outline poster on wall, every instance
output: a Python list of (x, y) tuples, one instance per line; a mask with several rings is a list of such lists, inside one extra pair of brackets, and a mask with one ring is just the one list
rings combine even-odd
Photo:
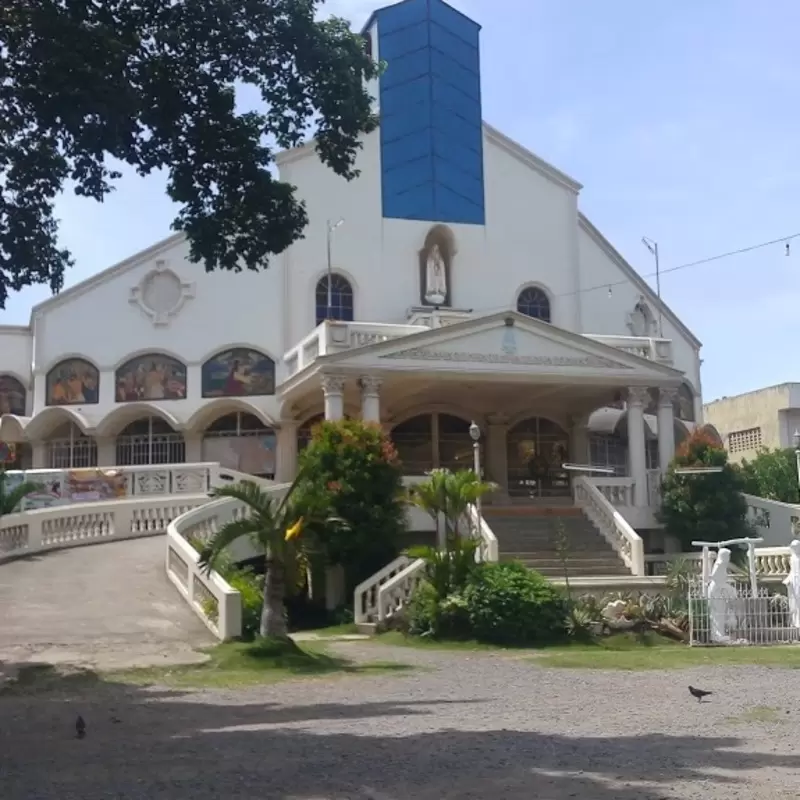
[(83, 469), (70, 471), (66, 474), (64, 494), (69, 502), (77, 503), (110, 500), (123, 498), (127, 495), (125, 475), (118, 471), (107, 471), (96, 469)]
[(261, 436), (217, 437), (204, 439), (203, 448), (203, 460), (207, 462), (219, 462), (222, 467), (258, 476), (274, 476), (276, 460), (275, 454), (277, 441), (274, 433), (268, 433)]
[(37, 484), (40, 488), (35, 492), (27, 495), (20, 506), (20, 510), (32, 510), (48, 508), (64, 504), (68, 501), (63, 498), (63, 473), (49, 470), (33, 470), (29, 471), (10, 471), (6, 473), (6, 485), (7, 491), (11, 491), (25, 481)]

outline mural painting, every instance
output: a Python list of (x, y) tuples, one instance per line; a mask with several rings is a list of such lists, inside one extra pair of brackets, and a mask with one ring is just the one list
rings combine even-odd
[(11, 414), (24, 417), (26, 409), (26, 391), (21, 382), (12, 376), (0, 375), (0, 415), (5, 414)]
[(84, 359), (74, 358), (65, 360), (56, 365), (46, 376), (46, 405), (53, 406), (95, 404), (99, 403), (99, 374), (97, 369), (90, 363)]
[(275, 391), (275, 364), (272, 359), (260, 352), (245, 348), (236, 348), (220, 352), (205, 362), (202, 368), (202, 398), (239, 397), (273, 395)]
[(123, 365), (115, 372), (116, 398), (117, 402), (169, 400), (185, 399), (187, 386), (187, 373), (186, 366), (176, 359), (160, 354), (147, 354), (133, 358)]

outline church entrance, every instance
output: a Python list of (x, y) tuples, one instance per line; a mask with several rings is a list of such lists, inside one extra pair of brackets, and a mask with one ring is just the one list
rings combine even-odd
[(569, 434), (554, 422), (540, 417), (532, 417), (519, 422), (509, 430), (507, 440), (508, 492), (511, 497), (524, 498), (570, 497), (571, 493), (570, 475), (562, 466), (569, 461)]

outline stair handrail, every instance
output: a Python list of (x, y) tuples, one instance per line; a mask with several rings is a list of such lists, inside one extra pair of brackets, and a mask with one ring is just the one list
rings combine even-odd
[(494, 563), (499, 561), (499, 547), (498, 540), (485, 518), (479, 511), (475, 504), (472, 504), (467, 507), (467, 513), (470, 525), (471, 535), (478, 540), (479, 544), (478, 554), (480, 562)]
[(574, 482), (574, 494), (576, 503), (594, 524), (609, 544), (619, 555), (634, 576), (645, 576), (644, 546), (643, 540), (622, 515), (593, 483), (584, 476), (579, 476)]
[(423, 578), (426, 564), (425, 559), (420, 558), (412, 560), (399, 572), (379, 586), (377, 594), (377, 622), (382, 622), (404, 608), (410, 599), (414, 590)]

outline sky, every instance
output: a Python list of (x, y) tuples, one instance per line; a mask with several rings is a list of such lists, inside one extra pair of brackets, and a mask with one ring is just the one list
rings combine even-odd
[[(581, 209), (637, 270), (648, 277), (655, 266), (640, 237), (646, 236), (660, 243), (662, 297), (702, 342), (704, 401), (800, 378), (800, 370), (786, 354), (800, 337), (800, 238), (794, 240), (787, 258), (784, 243), (670, 273), (672, 267), (800, 233), (800, 60), (797, 56), (800, 4), (795, 0), (725, 0), (604, 0), (451, 0), (451, 4), (481, 24), (483, 119), (584, 185), (579, 201)], [(57, 204), (62, 243), (72, 251), (77, 264), (67, 275), (68, 287), (169, 235), (176, 208), (165, 195), (163, 175), (140, 178), (128, 171), (104, 204), (64, 194)], [(32, 287), (13, 296), (0, 316), (0, 324), (27, 324), (31, 307), (49, 296), (46, 287)], [(359, 30), (372, 10), (387, 4), (386, 0), (328, 0), (322, 11), (347, 17)], [(604, 301), (600, 291), (591, 300)]]

